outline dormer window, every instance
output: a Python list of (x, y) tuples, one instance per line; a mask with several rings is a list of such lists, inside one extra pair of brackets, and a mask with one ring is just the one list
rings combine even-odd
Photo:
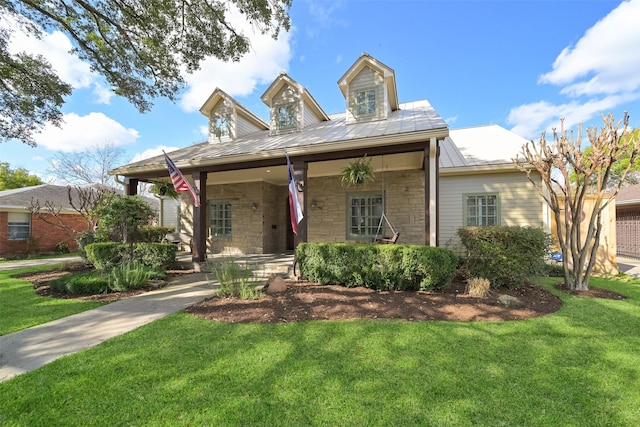
[(365, 90), (356, 92), (356, 115), (359, 117), (370, 115), (374, 115), (376, 112), (376, 89), (369, 89)]
[(291, 103), (291, 104), (282, 105), (276, 107), (276, 116), (278, 130), (285, 130), (292, 129), (297, 127), (296, 113), (296, 109), (295, 104)]
[(229, 122), (228, 117), (220, 116), (216, 116), (212, 121), (212, 131), (216, 138), (220, 138), (225, 137), (230, 135)]

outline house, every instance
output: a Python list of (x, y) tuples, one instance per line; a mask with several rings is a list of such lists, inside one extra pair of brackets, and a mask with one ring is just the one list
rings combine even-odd
[[(0, 191), (0, 257), (7, 257), (26, 254), (55, 252), (60, 244), (66, 244), (70, 251), (78, 250), (76, 239), (77, 234), (86, 231), (89, 226), (87, 222), (74, 206), (79, 208), (82, 204), (81, 190), (92, 190), (92, 186), (82, 187), (72, 187), (48, 184), (34, 186)], [(40, 206), (40, 215), (31, 213), (34, 206)], [(146, 198), (152, 207), (157, 209), (157, 201)], [(48, 212), (47, 205), (51, 206), (57, 213), (57, 217)]]
[[(44, 184), (29, 187), (0, 191), (0, 257), (14, 256), (23, 254), (55, 252), (59, 244), (66, 244), (71, 251), (78, 250), (74, 231), (81, 232), (86, 231), (88, 226), (84, 219), (71, 205), (69, 201), (69, 193), (66, 186)], [(57, 218), (50, 214), (45, 214), (44, 219), (30, 212), (30, 206), (39, 205), (43, 214), (47, 203), (60, 209)], [(75, 204), (78, 205), (78, 195), (76, 190), (72, 195)]]
[(615, 208), (616, 212), (616, 220), (617, 254), (623, 256), (634, 258), (640, 258), (640, 184), (622, 188), (619, 192), (616, 198)]
[[(526, 225), (549, 228), (550, 218), (548, 211), (525, 174), (515, 168), (511, 159), (516, 156), (525, 140), (496, 125), (452, 130), (427, 100), (399, 103), (394, 70), (364, 52), (338, 80), (338, 87), (345, 101), (345, 111), (327, 115), (306, 88), (285, 73), (280, 73), (261, 97), (270, 110), (269, 122), (265, 122), (217, 87), (199, 110), (209, 121), (208, 141), (168, 153), (185, 176), (190, 177), (197, 191), (200, 207), (196, 208), (189, 199), (183, 198), (184, 210), (192, 220), (193, 261), (204, 261), (207, 252), (274, 253), (292, 249), (299, 242), (331, 242), (370, 241), (378, 235), (400, 232), (400, 243), (432, 245), (454, 244), (456, 229), (463, 225)], [(128, 194), (136, 194), (138, 182), (150, 182), (169, 179), (164, 156), (157, 157), (119, 167), (109, 173), (124, 177)], [(346, 188), (341, 183), (341, 171), (350, 163), (366, 155), (376, 173), (374, 182)], [(286, 152), (291, 159), (298, 197), (304, 215), (295, 236), (290, 225)]]

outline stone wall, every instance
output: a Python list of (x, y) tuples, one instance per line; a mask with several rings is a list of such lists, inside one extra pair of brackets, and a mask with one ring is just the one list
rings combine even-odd
[[(342, 242), (347, 241), (347, 214), (346, 210), (347, 194), (365, 192), (379, 192), (385, 189), (385, 213), (389, 221), (395, 230), (400, 233), (399, 243), (412, 244), (424, 244), (425, 239), (424, 218), (424, 172), (420, 170), (377, 173), (375, 182), (348, 188), (342, 186), (340, 176), (323, 177), (310, 179), (307, 186), (308, 226), (308, 241), (313, 242)], [(387, 229), (385, 234), (391, 234), (391, 230)]]

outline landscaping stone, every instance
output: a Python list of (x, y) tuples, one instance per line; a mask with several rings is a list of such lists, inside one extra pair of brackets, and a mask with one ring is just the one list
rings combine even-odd
[(498, 297), (498, 301), (506, 307), (509, 308), (518, 307), (522, 306), (522, 302), (516, 297), (509, 295), (503, 294)]
[(267, 283), (266, 293), (271, 294), (283, 292), (287, 289), (287, 285), (282, 277), (277, 275), (272, 275), (269, 279)]

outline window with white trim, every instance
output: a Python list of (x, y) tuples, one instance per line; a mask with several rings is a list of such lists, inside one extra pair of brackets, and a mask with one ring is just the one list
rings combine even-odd
[(484, 193), (482, 194), (470, 194), (464, 195), (464, 224), (467, 226), (492, 226), (499, 225), (500, 220), (499, 215), (499, 198), (497, 193)]
[(356, 105), (356, 114), (358, 117), (370, 115), (374, 115), (376, 112), (376, 89), (368, 89), (363, 91), (357, 91), (355, 95)]
[(232, 206), (230, 201), (218, 201), (210, 203), (209, 219), (211, 236), (217, 236), (230, 237), (232, 234)]
[(379, 192), (371, 192), (369, 193), (351, 193), (347, 195), (347, 239), (354, 239), (371, 238), (375, 237), (381, 220), (383, 209), (383, 195)]
[(277, 128), (280, 130), (284, 130), (296, 128), (297, 124), (295, 104), (291, 103), (291, 104), (276, 106), (276, 118)]
[(228, 117), (222, 116), (216, 116), (212, 121), (212, 125), (214, 134), (217, 138), (221, 138), (230, 135), (229, 128), (229, 121)]
[(28, 213), (22, 213), (8, 212), (8, 231), (7, 235), (8, 240), (25, 240), (29, 239), (30, 235), (30, 225), (31, 215)]

